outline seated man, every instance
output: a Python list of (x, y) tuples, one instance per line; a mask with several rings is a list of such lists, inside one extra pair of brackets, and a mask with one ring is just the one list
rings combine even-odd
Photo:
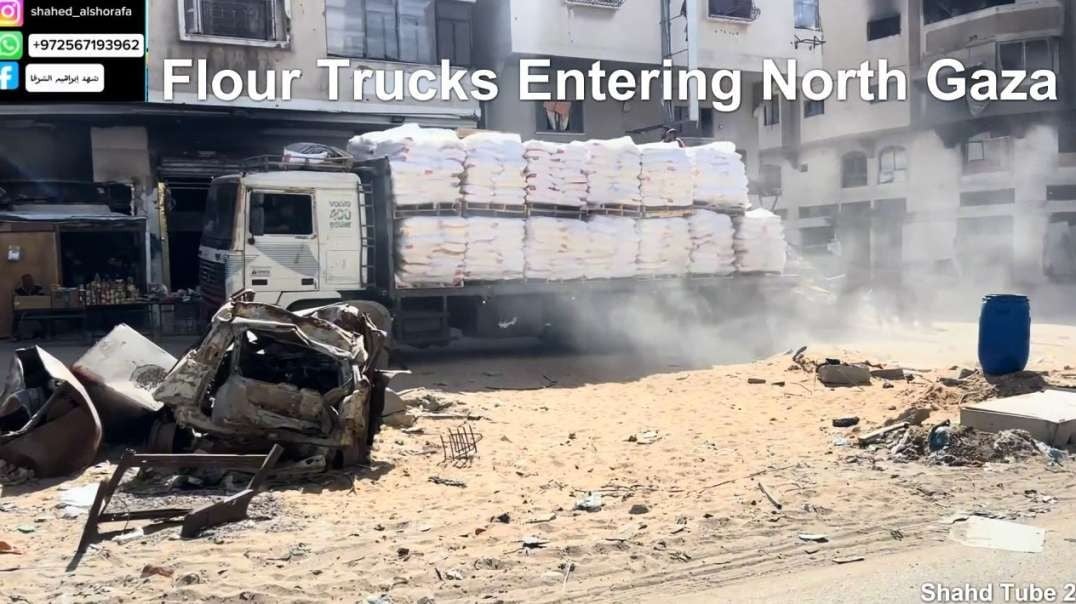
[(45, 295), (45, 291), (42, 287), (35, 284), (33, 277), (29, 274), (24, 274), (21, 278), (21, 282), (19, 286), (17, 286), (14, 292), (16, 296), (34, 296)]

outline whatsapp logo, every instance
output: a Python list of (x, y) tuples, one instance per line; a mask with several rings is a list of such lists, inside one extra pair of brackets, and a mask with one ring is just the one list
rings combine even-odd
[(23, 36), (22, 32), (4, 32), (0, 31), (0, 60), (18, 60), (22, 58), (23, 54)]

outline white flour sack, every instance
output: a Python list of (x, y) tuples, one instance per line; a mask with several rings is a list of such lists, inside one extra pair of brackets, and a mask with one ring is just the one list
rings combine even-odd
[(692, 238), (687, 218), (651, 218), (637, 221), (640, 243), (638, 262), (638, 274), (650, 276), (680, 276), (688, 274), (692, 252)]
[(583, 170), (588, 156), (586, 147), (581, 143), (563, 144), (532, 140), (524, 143), (526, 166), (525, 170), (526, 188), (526, 203), (531, 204), (546, 204), (575, 207), (585, 207), (588, 189), (587, 177)]
[(468, 224), (466, 219), (457, 217), (415, 217), (403, 219), (399, 223), (396, 241), (398, 256), (396, 280), (399, 287), (450, 286), (459, 284), (464, 276), (463, 266), (467, 249)]
[(600, 207), (610, 205), (622, 205), (637, 206), (643, 203), (640, 188), (641, 160), (641, 152), (629, 136), (612, 140), (590, 140), (585, 143), (588, 155), (584, 170), (588, 179), (588, 189), (587, 204), (592, 207)]
[(463, 139), (463, 145), (466, 152), (463, 192), (464, 201), (475, 204), (498, 204), (523, 206), (525, 202), (525, 188), (524, 171), (526, 164), (524, 157), (524, 147), (518, 135), (498, 132), (479, 132), (471, 135)]
[(727, 275), (735, 273), (734, 226), (731, 218), (727, 215), (705, 210), (698, 210), (688, 219), (692, 243), (690, 273), (697, 275)]
[(403, 126), (384, 131), (364, 134), (353, 138), (349, 143), (348, 151), (358, 159), (385, 157), (389, 158), (395, 203), (400, 206), (434, 203), (454, 203), (460, 201), (462, 196), (461, 187), (467, 153), (462, 142), (453, 131), (440, 129), (425, 129), (411, 123)]
[(586, 223), (589, 236), (585, 272), (588, 279), (605, 279), (634, 277), (637, 273), (637, 265), (640, 241), (635, 218), (610, 216), (594, 216)]
[(724, 209), (744, 210), (750, 207), (748, 192), (748, 179), (742, 158), (736, 153), (734, 144), (726, 142), (718, 142), (703, 146), (688, 148), (688, 153), (693, 163), (694, 184), (693, 195), (695, 201), (701, 203)]
[(674, 143), (654, 143), (640, 146), (641, 158), (640, 192), (643, 205), (649, 207), (688, 207), (693, 205), (694, 177), (694, 166), (687, 150)]
[(525, 261), (524, 252), (525, 220), (521, 218), (473, 217), (465, 219), (467, 223), (467, 244), (463, 266), (464, 276), (468, 281), (492, 281), (521, 279), (524, 275)]
[(525, 274), (528, 279), (549, 280), (571, 280), (584, 278), (588, 236), (587, 223), (580, 220), (544, 217), (531, 217), (526, 220), (525, 251)]
[(783, 273), (787, 259), (786, 243), (783, 224), (780, 217), (764, 209), (755, 209), (733, 220), (736, 228), (735, 245), (737, 271), (744, 273), (764, 272), (769, 273)]

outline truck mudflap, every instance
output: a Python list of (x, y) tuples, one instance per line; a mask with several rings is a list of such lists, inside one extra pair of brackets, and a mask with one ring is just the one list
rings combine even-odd
[(182, 358), (154, 390), (154, 398), (169, 408), (179, 426), (192, 429), (224, 444), (245, 445), (268, 442), (301, 446), (307, 456), (312, 448), (325, 455), (346, 450), (352, 459), (356, 450), (367, 452), (380, 415), (372, 408), (381, 400), (387, 381), (375, 364), (388, 338), (367, 316), (351, 305), (341, 304), (295, 313), (270, 305), (232, 300), (215, 314), (205, 338)]

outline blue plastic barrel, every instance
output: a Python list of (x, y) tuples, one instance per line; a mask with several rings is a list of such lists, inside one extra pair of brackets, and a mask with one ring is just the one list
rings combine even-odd
[(980, 320), (979, 341), (978, 351), (980, 363), (985, 374), (990, 375), (1003, 375), (1023, 371), (1027, 365), (1030, 353), (1030, 329), (1031, 323), (1029, 299), (1025, 296), (1017, 295), (988, 295), (984, 299)]

